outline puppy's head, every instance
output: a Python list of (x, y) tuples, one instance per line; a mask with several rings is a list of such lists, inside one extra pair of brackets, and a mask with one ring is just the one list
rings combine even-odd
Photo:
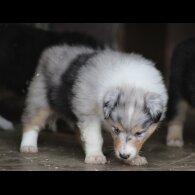
[(110, 127), (110, 131), (114, 141), (114, 146), (115, 152), (117, 157), (124, 160), (130, 160), (134, 158), (139, 152), (143, 144), (151, 135), (155, 130), (157, 126), (159, 121), (163, 118), (164, 112), (163, 103), (160, 95), (150, 92), (145, 92), (144, 90), (136, 89), (121, 89), (117, 88), (107, 92), (104, 98), (103, 110), (105, 119)]

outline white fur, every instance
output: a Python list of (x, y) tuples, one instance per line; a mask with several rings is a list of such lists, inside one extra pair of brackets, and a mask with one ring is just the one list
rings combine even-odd
[(138, 151), (136, 149), (133, 145), (129, 144), (128, 143), (125, 149), (125, 154), (129, 154), (130, 156), (129, 160), (130, 159), (132, 159), (136, 157)]
[[(138, 99), (141, 93), (140, 101), (143, 102), (143, 98), (145, 94), (150, 93), (158, 94), (162, 105), (162, 119), (166, 110), (167, 96), (166, 91), (161, 74), (154, 66), (154, 63), (137, 54), (125, 54), (108, 49), (101, 51), (99, 51), (83, 66), (79, 70), (78, 74), (73, 87), (74, 98), (70, 102), (74, 113), (79, 121), (78, 125), (80, 129), (86, 155), (85, 163), (102, 164), (106, 163), (106, 159), (102, 152), (102, 147), (103, 141), (101, 133), (101, 124), (105, 121), (104, 117), (103, 104), (105, 94), (111, 89), (122, 88), (127, 87), (128, 90), (135, 89), (135, 91), (140, 91), (136, 95), (134, 99)], [(80, 54), (92, 53), (94, 50), (83, 47), (74, 47), (63, 45), (64, 46), (53, 47), (45, 51), (42, 56), (34, 78), (30, 86), (27, 101), (26, 113), (23, 118), (23, 124), (29, 118), (38, 107), (49, 107), (47, 97), (45, 80), (47, 80), (47, 86), (49, 82), (57, 86), (60, 85), (62, 75), (67, 69), (73, 60)], [(37, 141), (38, 131), (31, 129), (30, 131), (24, 132), (20, 151), (31, 152), (37, 151)], [(128, 145), (123, 148), (124, 153), (130, 153), (132, 158), (136, 156), (136, 152), (133, 146)], [(129, 117), (122, 118), (125, 119), (135, 115), (135, 110), (132, 106), (132, 110), (129, 110)], [(136, 115), (138, 121), (140, 122), (139, 117), (139, 110)], [(125, 101), (129, 101), (128, 96), (125, 96)]]
[[(140, 55), (136, 54), (125, 54), (109, 50), (106, 50), (97, 56), (93, 61), (88, 64), (93, 63), (93, 66), (83, 67), (79, 75), (78, 81), (73, 90), (77, 97), (73, 101), (73, 105), (76, 115), (84, 114), (83, 112), (93, 113), (94, 110), (98, 111), (92, 107), (97, 105), (102, 106), (103, 98), (108, 89), (124, 86), (126, 85), (132, 88), (137, 88), (142, 89), (147, 92), (152, 92), (156, 93), (160, 95), (162, 100), (162, 104), (166, 107), (167, 100), (167, 96), (166, 89), (163, 82), (162, 77), (159, 71), (154, 67), (154, 63), (144, 58)], [(98, 114), (102, 114), (102, 107), (98, 107), (99, 111)]]
[[(134, 54), (125, 54), (109, 50), (107, 50), (95, 56), (92, 60), (89, 60), (88, 65), (81, 68), (76, 84), (74, 86), (73, 91), (75, 95), (73, 99), (73, 111), (80, 121), (83, 115), (91, 116), (95, 116), (99, 118), (101, 123), (104, 121), (103, 106), (103, 100), (107, 91), (111, 89), (122, 88), (127, 87), (127, 89), (135, 89), (135, 91), (139, 91), (135, 97), (139, 97), (141, 93), (142, 100), (140, 97), (140, 101), (144, 102), (144, 95), (150, 93), (157, 94), (159, 98), (160, 103), (162, 107), (160, 111), (162, 112), (161, 120), (163, 119), (165, 114), (167, 101), (167, 93), (162, 77), (161, 73), (155, 68), (154, 63), (144, 58), (140, 55)], [(134, 147), (129, 144), (125, 144), (124, 154), (130, 154), (130, 159), (135, 158), (138, 152)], [(129, 121), (130, 121), (135, 112), (133, 106), (129, 113)], [(87, 147), (92, 147), (89, 143)], [(139, 117), (139, 111), (136, 116)], [(93, 139), (93, 136), (88, 136), (92, 139)], [(116, 151), (117, 154), (120, 151)], [(82, 131), (86, 131), (85, 129)]]
[(137, 155), (135, 158), (129, 161), (124, 161), (125, 163), (135, 166), (139, 166), (148, 164), (148, 163), (145, 157), (144, 157)]
[[(61, 46), (52, 47), (46, 50), (42, 55), (38, 66), (35, 75), (32, 80), (28, 90), (28, 94), (26, 100), (26, 104), (25, 113), (23, 116), (23, 123), (24, 123), (29, 120), (27, 119), (31, 116), (36, 112), (37, 108), (44, 107), (46, 108), (49, 107), (47, 99), (47, 93), (46, 89), (47, 87), (45, 83), (45, 75), (47, 70), (47, 75), (49, 75), (53, 84), (59, 85), (61, 80), (62, 79), (60, 79), (62, 75), (66, 70), (69, 67), (70, 63), (75, 57), (83, 52), (88, 52), (88, 53), (92, 52), (92, 50), (84, 47), (72, 47), (67, 45), (63, 45)], [(44, 69), (45, 64), (46, 66), (46, 70)]]
[(37, 144), (38, 136), (38, 128), (34, 128), (36, 129), (31, 129), (25, 132), (23, 132), (22, 140), (21, 144), (20, 151), (26, 153), (34, 153), (38, 152)]
[(1, 128), (5, 130), (13, 130), (14, 128), (14, 127), (13, 123), (9, 121), (1, 116), (0, 117), (0, 128)]
[(46, 50), (41, 57), (41, 58), (38, 69), (37, 71), (42, 73), (40, 74), (44, 74), (46, 72), (41, 72), (41, 68), (42, 69), (45, 64), (47, 64), (47, 71), (51, 76), (52, 82), (56, 84), (60, 84), (60, 78), (61, 76), (66, 70), (69, 66), (71, 61), (77, 56), (80, 54), (84, 53), (83, 52), (87, 53), (91, 53), (93, 50), (89, 48), (83, 47), (70, 46), (66, 45), (60, 45), (62, 46), (58, 46), (52, 47)]
[(106, 159), (102, 152), (102, 148), (103, 140), (101, 133), (100, 122), (98, 119), (94, 118), (89, 118), (85, 120), (84, 121), (84, 122), (78, 124), (79, 127), (81, 132), (81, 139), (83, 142), (86, 155), (85, 161), (86, 163), (97, 164), (102, 164), (106, 163)]
[[(126, 138), (126, 134), (124, 133), (120, 133), (120, 143), (121, 141), (120, 147), (116, 153), (116, 154), (120, 159), (120, 154), (125, 155), (129, 155), (128, 161), (129, 160), (135, 158), (139, 151), (138, 152), (134, 146), (132, 146), (134, 145), (129, 142), (131, 141), (127, 141)], [(134, 139), (133, 136), (132, 139)]]
[[(135, 106), (131, 106), (129, 109), (128, 116), (129, 119), (132, 119), (133, 114), (134, 116), (134, 110), (135, 112), (134, 107)], [(130, 123), (132, 121), (129, 120), (128, 122)]]

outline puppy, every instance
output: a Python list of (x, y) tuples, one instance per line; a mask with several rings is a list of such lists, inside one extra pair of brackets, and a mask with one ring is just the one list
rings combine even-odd
[(194, 67), (195, 61), (195, 39), (191, 38), (179, 44), (175, 49), (172, 57), (171, 68), (170, 82), (169, 91), (169, 97), (167, 114), (168, 126), (167, 141), (167, 145), (170, 146), (182, 147), (184, 143), (183, 138), (183, 129), (188, 105), (195, 107), (195, 65)]
[(71, 46), (67, 44), (62, 45), (51, 47), (43, 52), (34, 76), (30, 84), (26, 101), (26, 107), (22, 118), (23, 124), (23, 134), (20, 149), (21, 152), (28, 153), (33, 153), (38, 152), (37, 141), (39, 132), (45, 125), (50, 117), (53, 116), (67, 120), (72, 121), (80, 131), (82, 141), (85, 153), (85, 163), (96, 164), (106, 164), (106, 158), (102, 151), (103, 140), (101, 130), (102, 125), (106, 125), (113, 139), (116, 156), (120, 159), (129, 164), (136, 165), (142, 165), (148, 163), (144, 157), (139, 156), (139, 151), (144, 143), (156, 129), (160, 121), (164, 118), (166, 109), (167, 97), (166, 89), (161, 75), (152, 62), (137, 54), (126, 54), (107, 49), (99, 50), (84, 46)]
[[(85, 45), (88, 47), (95, 49), (103, 49), (104, 45), (95, 40), (90, 36), (84, 34), (73, 32), (65, 32), (61, 33), (43, 30), (34, 28), (30, 26), (25, 25), (1, 23), (0, 26), (0, 85), (5, 88), (10, 90), (22, 98), (26, 96), (27, 89), (36, 69), (41, 55), (43, 51), (50, 47), (55, 45), (59, 45), (65, 43), (68, 45)], [(5, 129), (13, 129), (14, 127), (12, 123), (0, 115), (0, 128)], [(55, 131), (55, 123), (51, 123), (51, 120), (49, 120), (50, 125)]]

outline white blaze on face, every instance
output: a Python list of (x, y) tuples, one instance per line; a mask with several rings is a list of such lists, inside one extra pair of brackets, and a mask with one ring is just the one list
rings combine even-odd
[(125, 153), (130, 155), (130, 159), (133, 159), (137, 154), (137, 150), (135, 146), (130, 143), (126, 144), (126, 146)]
[(119, 150), (119, 153), (124, 154), (125, 154), (126, 148), (126, 133), (121, 133), (119, 136), (120, 142), (121, 142)]
[(129, 106), (128, 115), (128, 119), (132, 119), (133, 117), (134, 111), (134, 107), (132, 105), (130, 108)]

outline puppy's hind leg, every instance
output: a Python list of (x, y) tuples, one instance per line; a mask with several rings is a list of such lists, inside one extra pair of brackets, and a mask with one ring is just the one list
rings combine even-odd
[(47, 119), (47, 123), (50, 130), (54, 133), (58, 132), (57, 131), (57, 117), (56, 117), (52, 115)]
[(183, 140), (183, 127), (185, 120), (187, 109), (187, 104), (184, 100), (180, 100), (179, 104), (178, 102), (177, 112), (176, 116), (168, 123), (167, 143), (168, 146), (178, 147), (182, 147), (184, 143)]
[(101, 133), (101, 127), (100, 122), (98, 119), (94, 118), (88, 118), (82, 122), (78, 123), (78, 128), (79, 126), (81, 136), (81, 140), (83, 143), (84, 148), (85, 152), (85, 163), (92, 164), (105, 164), (106, 162), (106, 158), (103, 153), (102, 151), (103, 139)]
[(23, 123), (23, 134), (20, 149), (21, 152), (26, 153), (34, 153), (38, 152), (37, 142), (38, 138), (39, 131), (44, 127), (46, 123), (49, 116), (50, 116), (51, 112), (49, 108), (41, 107), (39, 108), (29, 116), (29, 114), (27, 118), (24, 114)]

